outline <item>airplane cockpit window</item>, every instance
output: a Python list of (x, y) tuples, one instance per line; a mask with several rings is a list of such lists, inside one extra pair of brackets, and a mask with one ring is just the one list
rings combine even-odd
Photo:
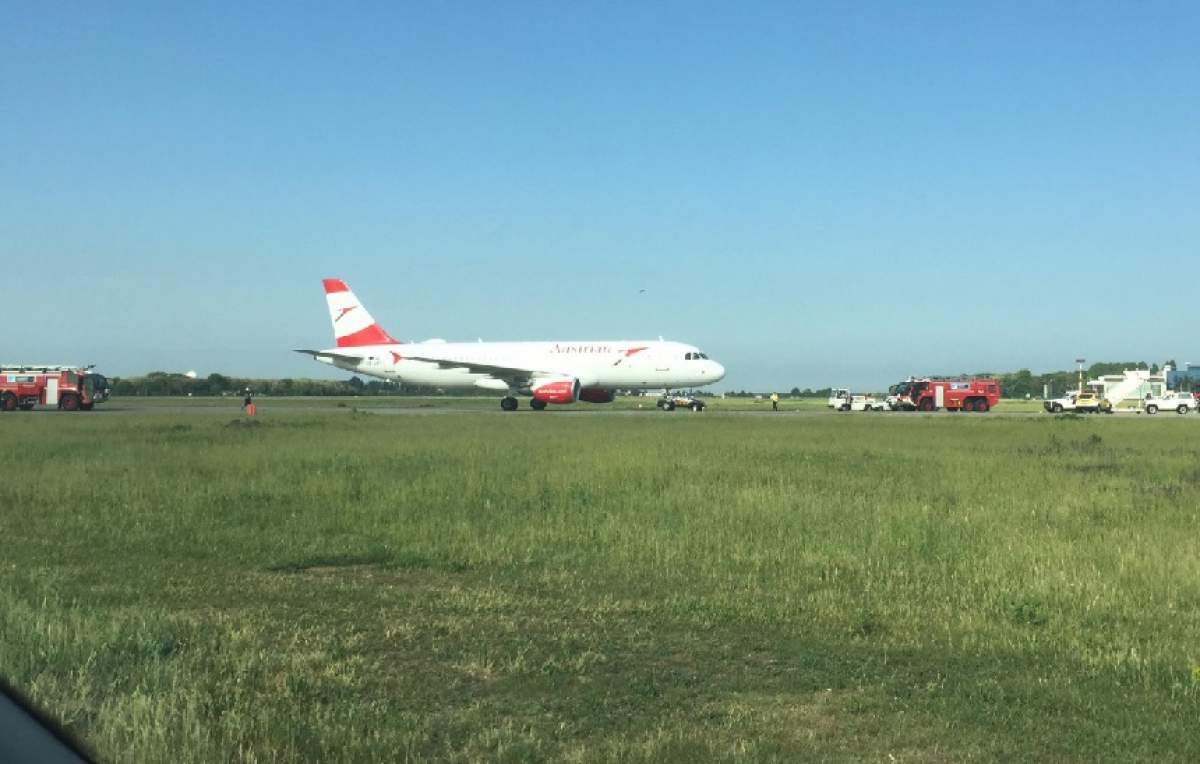
[(689, 352), (685, 354), (685, 360), (692, 360), (693, 358), (693, 354)]

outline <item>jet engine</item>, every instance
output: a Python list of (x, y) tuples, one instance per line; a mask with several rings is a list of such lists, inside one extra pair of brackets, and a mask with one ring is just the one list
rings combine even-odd
[(567, 404), (579, 399), (580, 389), (580, 383), (574, 377), (543, 382), (532, 388), (531, 393), (533, 398), (546, 403), (561, 404)]
[(583, 388), (579, 391), (578, 400), (591, 403), (610, 403), (614, 401), (615, 397), (615, 392), (609, 389), (592, 387)]

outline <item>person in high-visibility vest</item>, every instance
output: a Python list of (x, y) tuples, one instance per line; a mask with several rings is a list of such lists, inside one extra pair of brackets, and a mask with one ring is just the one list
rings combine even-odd
[(779, 394), (777, 392), (773, 392), (770, 397), (772, 405), (773, 411), (778, 411), (778, 405), (780, 398)]
[(243, 405), (244, 412), (249, 416), (255, 415), (256, 411), (256, 407), (253, 402), (252, 393), (248, 386), (245, 390)]

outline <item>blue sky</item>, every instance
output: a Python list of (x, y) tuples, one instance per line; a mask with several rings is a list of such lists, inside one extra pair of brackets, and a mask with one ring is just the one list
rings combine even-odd
[(0, 0), (0, 251), (8, 268), (0, 284), (7, 325), (0, 351), (2, 361), (94, 362), (111, 375), (164, 370), (323, 377), (327, 370), (288, 351), (332, 343), (319, 279), (344, 277), (392, 334), (407, 339), (671, 338), (696, 343), (730, 369), (719, 389), (844, 385), (877, 389), (911, 373), (1070, 368), (1074, 358), (1200, 361), (1193, 313), (1200, 256), (1200, 5), (1193, 3), (624, 3), (21, 3)]

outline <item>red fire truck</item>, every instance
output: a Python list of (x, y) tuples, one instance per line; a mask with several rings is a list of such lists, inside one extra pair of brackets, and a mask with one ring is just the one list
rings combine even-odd
[(31, 366), (13, 365), (0, 367), (0, 411), (30, 410), (39, 405), (55, 406), (66, 411), (91, 410), (95, 404), (109, 398), (109, 385), (105, 377), (92, 371), (91, 367), (83, 368), (64, 366)]
[(967, 379), (912, 379), (891, 388), (888, 402), (893, 409), (906, 410), (932, 411), (944, 408), (949, 411), (984, 412), (997, 405), (1000, 398), (1000, 387), (996, 379), (984, 378)]

